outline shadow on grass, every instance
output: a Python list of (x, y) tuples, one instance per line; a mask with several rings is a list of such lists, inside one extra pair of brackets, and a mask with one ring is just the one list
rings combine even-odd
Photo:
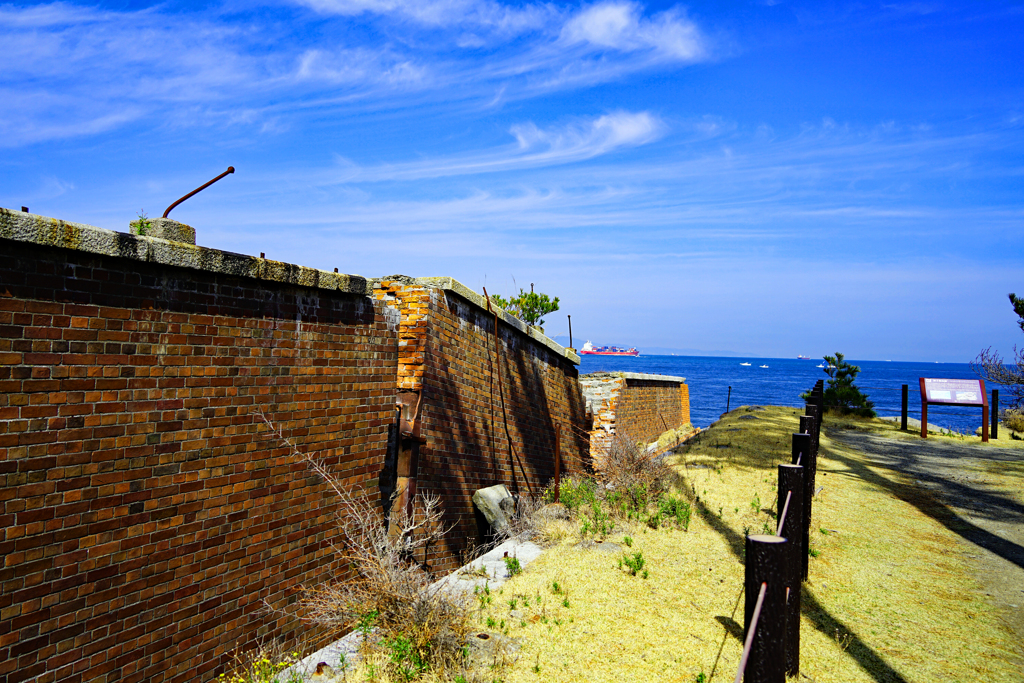
[[(869, 676), (879, 683), (906, 683), (906, 679), (841, 621), (829, 613), (816, 599), (805, 586), (802, 592), (802, 613), (818, 631), (831, 638), (845, 638), (846, 646), (845, 650)], [(733, 530), (701, 501), (697, 499), (693, 501), (696, 510), (712, 529), (725, 539), (733, 553), (742, 563), (745, 553), (745, 538)], [(715, 618), (723, 625), (729, 635), (736, 635), (730, 622), (739, 627), (739, 637), (742, 638), (742, 627), (732, 618), (721, 616)], [(716, 659), (712, 675), (718, 663)]]
[[(1024, 547), (986, 530), (963, 518), (951, 507), (938, 499), (936, 493), (929, 489), (883, 476), (864, 464), (830, 449), (829, 457), (841, 463), (859, 478), (889, 492), (894, 496), (916, 508), (963, 538), (997, 555), (1019, 567), (1024, 569)], [(964, 485), (930, 471), (920, 469), (921, 463), (910, 454), (905, 454), (901, 457), (888, 456), (888, 462), (873, 460), (874, 465), (936, 485), (946, 495), (954, 496), (958, 495), (971, 502), (987, 504), (990, 518), (1005, 520), (1024, 517), (1024, 506), (1009, 498)], [(872, 448), (877, 444), (851, 443), (839, 436), (833, 438), (846, 446), (864, 450), (870, 455), (878, 457), (880, 453)], [(896, 449), (897, 454), (904, 449)]]

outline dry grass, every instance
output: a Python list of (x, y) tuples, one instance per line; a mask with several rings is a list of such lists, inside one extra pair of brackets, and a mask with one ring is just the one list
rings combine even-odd
[[(506, 681), (694, 681), (701, 672), (714, 681), (733, 680), (738, 662), (743, 615), (738, 603), (743, 580), (742, 547), (744, 530), (759, 531), (774, 524), (776, 465), (788, 460), (791, 436), (798, 423), (793, 409), (739, 410), (729, 415), (672, 461), (696, 509), (689, 531), (618, 525), (606, 542), (581, 550), (573, 536), (564, 539), (504, 586), (492, 605), (477, 614), (481, 627), (490, 619), (524, 642), (519, 663), (504, 675)], [(823, 489), (815, 500), (810, 577), (804, 595), (802, 673), (818, 683), (868, 681), (1020, 681), (1020, 675), (1010, 659), (1015, 644), (973, 579), (965, 557), (973, 548), (909, 501), (895, 497), (871, 477), (893, 478), (893, 473), (869, 467), (859, 454), (839, 447), (823, 434), (818, 483)], [(617, 562), (625, 550), (642, 552), (650, 576), (645, 580), (620, 569)], [(847, 418), (848, 427), (899, 435), (898, 430), (880, 421)], [(633, 546), (605, 552), (611, 543), (621, 543), (628, 534)], [(552, 582), (569, 591), (567, 596), (552, 592)]]

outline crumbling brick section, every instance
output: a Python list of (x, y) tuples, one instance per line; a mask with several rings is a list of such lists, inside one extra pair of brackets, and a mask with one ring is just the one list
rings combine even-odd
[(580, 378), (591, 419), (591, 454), (597, 467), (607, 452), (615, 435), (626, 437), (632, 441), (647, 443), (655, 441), (664, 432), (677, 429), (690, 423), (689, 396), (685, 378), (633, 373), (594, 373)]
[(519, 493), (539, 495), (554, 476), (555, 430), (561, 427), (561, 468), (564, 475), (591, 471), (584, 404), (575, 363), (556, 349), (531, 339), (521, 328), (500, 316), (495, 337), (495, 318), (475, 295), (458, 289), (407, 278), (393, 277), (374, 282), (374, 297), (400, 311), (398, 396), (405, 392), (419, 394), (406, 402), (419, 408), (406, 429), (403, 448), (411, 449), (405, 470), (399, 457), (399, 492), (403, 491), (402, 477), (408, 477), (405, 490), (441, 494), (452, 531), (440, 546), (428, 549), (421, 559), (433, 571), (458, 567), (461, 556), (483, 538), (471, 498), (476, 489), (500, 483)]
[[(269, 438), (256, 413), (262, 411), (302, 450), (316, 453), (350, 485), (376, 487), (394, 414), (395, 377), (398, 371), (397, 318), (381, 303), (363, 295), (182, 268), (0, 239), (0, 558), (0, 681), (197, 681), (213, 679), (236, 647), (252, 646), (258, 636), (290, 638), (298, 632), (298, 620), (279, 610), (295, 606), (300, 587), (318, 584), (340, 570), (330, 548), (335, 509), (326, 488), (289, 449)], [(458, 373), (484, 361), (469, 351), (439, 344), (425, 371), (409, 370), (410, 378), (422, 377), (437, 397), (427, 413), (474, 414), (473, 394), (464, 394), (465, 404), (452, 408), (435, 374), (448, 363)], [(424, 471), (431, 482), (453, 465), (446, 451), (429, 451)], [(432, 422), (429, 431), (444, 440), (445, 429)], [(483, 430), (469, 417), (465, 429)], [(404, 368), (412, 368), (416, 358), (406, 355)]]

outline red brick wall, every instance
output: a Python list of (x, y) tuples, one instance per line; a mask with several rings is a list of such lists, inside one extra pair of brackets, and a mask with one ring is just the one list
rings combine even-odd
[(671, 429), (675, 429), (690, 422), (688, 387), (685, 383), (677, 385), (645, 380), (627, 379), (616, 405), (616, 434), (627, 435), (633, 440), (648, 443), (655, 440), (663, 433)]
[[(442, 494), (448, 522), (455, 526), (443, 545), (432, 549), (424, 558), (432, 570), (456, 568), (460, 553), (480, 540), (471, 496), (477, 489), (499, 483), (525, 494), (539, 494), (554, 475), (555, 426), (561, 424), (562, 473), (590, 470), (589, 445), (585, 422), (585, 409), (575, 364), (503, 322), (499, 323), (498, 361), (495, 366), (494, 317), (454, 292), (386, 278), (375, 288), (376, 297), (401, 310), (399, 388), (422, 392), (420, 444), (416, 478), (417, 491)], [(510, 452), (504, 414), (514, 453)]]
[(395, 316), (369, 298), (0, 240), (0, 558), (0, 681), (199, 681), (214, 678), (236, 646), (252, 645), (257, 636), (290, 636), (300, 626), (293, 618), (262, 613), (262, 602), (281, 609), (295, 602), (298, 586), (316, 584), (337, 569), (330, 554), (333, 508), (324, 486), (286, 449), (266, 437), (254, 411), (259, 407), (302, 449), (317, 452), (350, 483), (376, 486), (393, 412), (397, 355)]

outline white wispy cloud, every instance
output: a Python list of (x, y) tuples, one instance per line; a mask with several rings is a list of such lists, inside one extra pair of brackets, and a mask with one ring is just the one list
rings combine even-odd
[(297, 4), (307, 7), (319, 13), (331, 15), (354, 16), (369, 14), (394, 17), (432, 27), (469, 26), (507, 36), (545, 28), (560, 13), (552, 4), (525, 4), (517, 7), (488, 0), (296, 0)]
[(627, 52), (642, 50), (652, 50), (665, 57), (685, 61), (694, 61), (706, 56), (705, 40), (697, 26), (677, 10), (671, 10), (647, 18), (643, 16), (642, 7), (636, 3), (607, 1), (592, 5), (581, 10), (566, 23), (561, 34), (562, 39), (569, 43), (587, 43), (593, 46)]
[[(101, 133), (132, 122), (149, 122), (150, 126), (214, 127), (242, 138), (292, 128), (289, 118), (314, 109), (342, 112), (387, 110), (418, 104), (449, 107), (491, 106), (622, 79), (638, 71), (701, 60), (708, 54), (698, 27), (676, 10), (647, 16), (639, 3), (605, 2), (572, 10), (546, 3), (507, 4), (490, 0), (293, 0), (312, 11), (298, 11), (288, 3), (263, 13), (229, 14), (203, 10), (177, 12), (161, 5), (143, 10), (113, 11), (58, 2), (28, 7), (0, 6), (0, 90), (16, 94), (0, 101), (0, 126), (6, 147)], [(368, 34), (350, 30), (354, 26), (367, 27), (376, 26)], [(238, 121), (237, 111), (248, 111), (246, 123)]]
[(361, 168), (343, 159), (340, 171), (327, 172), (331, 183), (399, 181), (510, 171), (559, 165), (591, 159), (623, 149), (645, 145), (659, 139), (667, 130), (667, 125), (657, 116), (649, 112), (616, 111), (594, 118), (577, 120), (560, 126), (540, 127), (531, 122), (515, 124), (509, 130), (516, 143), (478, 153), (457, 155), (404, 163)]

